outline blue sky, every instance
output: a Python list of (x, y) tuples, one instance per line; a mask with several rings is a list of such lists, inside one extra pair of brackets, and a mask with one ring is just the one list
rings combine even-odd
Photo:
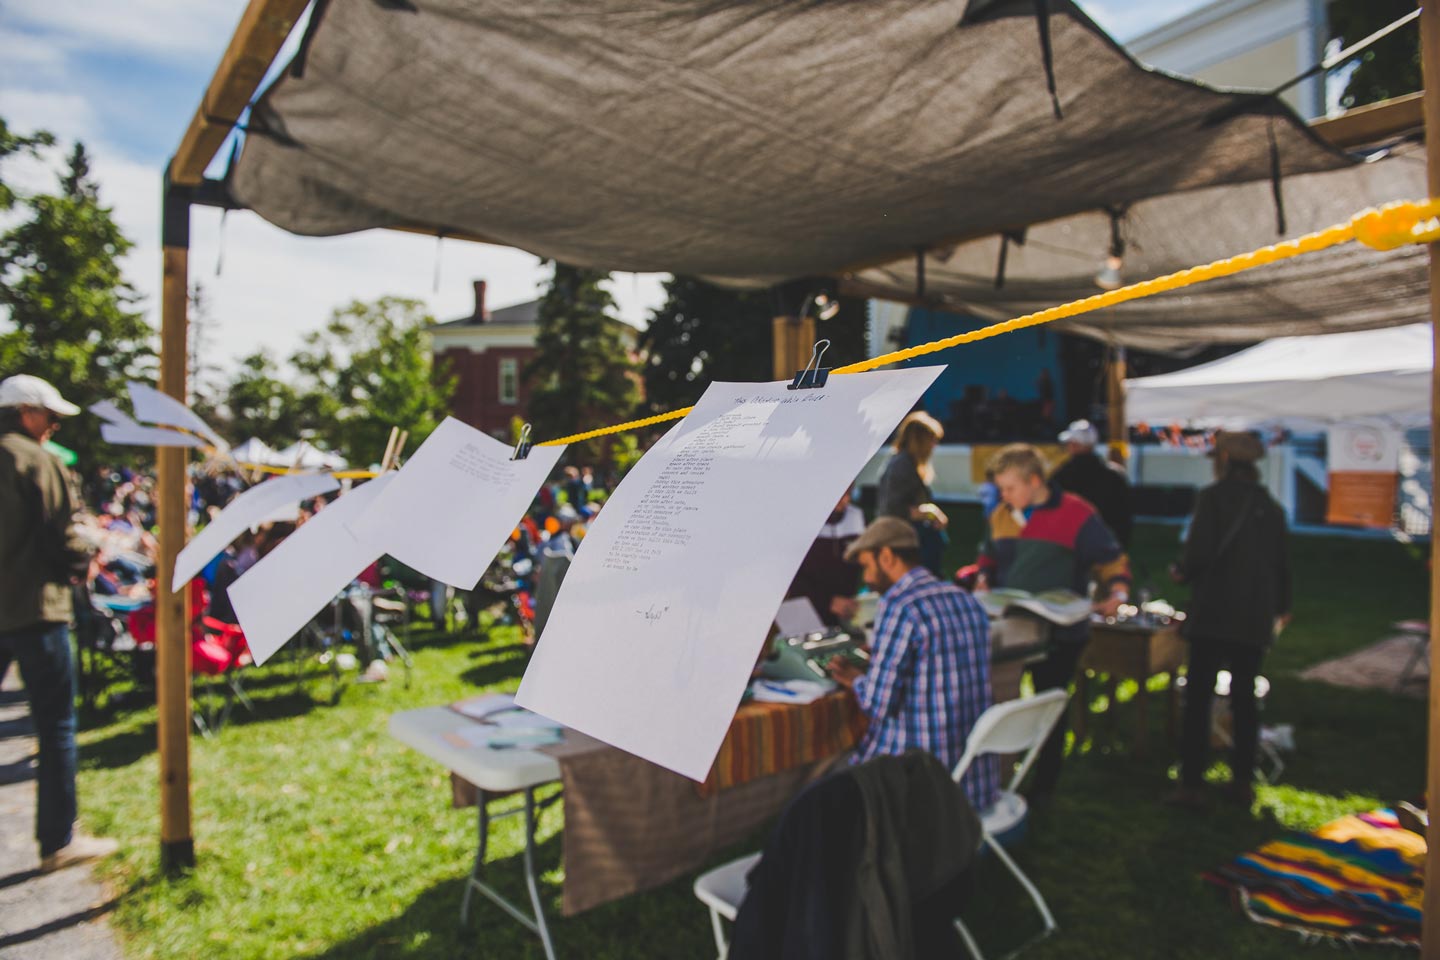
[[(244, 0), (0, 0), (0, 112), (15, 130), (49, 129), (64, 140), (82, 139), (92, 155), (103, 196), (136, 246), (125, 263), (128, 278), (154, 306), (159, 277), (158, 222), (161, 170), (187, 124), (245, 5)], [(376, 231), (332, 240), (291, 237), (247, 213), (231, 214), (221, 231), (219, 213), (203, 209), (193, 216), (191, 277), (205, 285), (213, 316), (204, 346), (214, 361), (227, 366), (258, 346), (285, 357), (304, 331), (321, 326), (333, 308), (353, 298), (368, 299), (391, 293), (423, 299), (441, 320), (470, 313), (472, 279), (488, 279), (492, 307), (532, 298), (546, 275), (534, 257), (519, 251), (457, 242), (439, 244), (441, 283), (435, 290), (436, 241)], [(1092, 0), (1081, 5), (1104, 27), (1123, 41), (1203, 5), (1203, 0)], [(612, 285), (625, 319), (640, 323), (660, 296), (659, 277), (619, 274)], [(50, 173), (34, 164), (11, 163), (4, 176), (24, 188), (44, 185)], [(223, 251), (224, 270), (214, 275)]]

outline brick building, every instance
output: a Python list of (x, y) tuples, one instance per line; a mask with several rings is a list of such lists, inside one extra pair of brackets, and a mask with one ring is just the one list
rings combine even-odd
[(472, 315), (430, 327), (433, 353), (438, 364), (443, 364), (457, 382), (451, 401), (451, 415), (501, 440), (510, 441), (512, 418), (523, 416), (528, 397), (523, 375), (524, 369), (536, 352), (538, 299), (490, 311), (485, 304), (486, 281), (474, 281), (475, 307)]
[[(450, 404), (451, 415), (503, 441), (510, 442), (512, 419), (524, 417), (530, 393), (524, 379), (524, 370), (537, 351), (539, 299), (491, 310), (486, 307), (486, 281), (474, 281), (475, 307), (471, 315), (429, 327), (435, 361), (457, 380)], [(632, 360), (638, 361), (635, 329), (617, 319), (612, 321), (623, 337)]]

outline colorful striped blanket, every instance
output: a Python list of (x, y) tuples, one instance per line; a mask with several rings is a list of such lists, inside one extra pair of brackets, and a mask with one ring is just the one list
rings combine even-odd
[(1310, 834), (1294, 834), (1267, 844), (1201, 877), (1232, 892), (1241, 908), (1255, 922), (1297, 931), (1306, 936), (1372, 943), (1418, 946), (1420, 939), (1426, 839), (1401, 827), (1389, 809), (1339, 818)]
[(745, 703), (738, 710), (708, 778), (696, 787), (701, 797), (772, 774), (807, 765), (850, 749), (864, 733), (867, 721), (849, 691), (836, 691), (809, 704)]

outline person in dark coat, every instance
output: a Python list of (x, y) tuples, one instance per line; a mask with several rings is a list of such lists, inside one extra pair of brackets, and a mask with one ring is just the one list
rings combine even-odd
[(1055, 471), (1051, 480), (1063, 490), (1080, 497), (1096, 508), (1104, 522), (1122, 546), (1129, 547), (1133, 523), (1129, 484), (1125, 477), (1095, 452), (1099, 439), (1098, 431), (1089, 421), (1080, 420), (1072, 423), (1059, 437), (1069, 453), (1069, 459)]
[(1181, 561), (1171, 569), (1176, 581), (1192, 585), (1192, 597), (1182, 633), (1190, 644), (1182, 738), (1182, 785), (1166, 798), (1168, 802), (1189, 806), (1204, 804), (1203, 780), (1211, 734), (1211, 705), (1217, 674), (1223, 667), (1232, 673), (1231, 694), (1234, 722), (1232, 776), (1227, 798), (1248, 807), (1253, 800), (1253, 777), (1259, 729), (1254, 687), (1264, 655), (1278, 630), (1291, 620), (1291, 587), (1285, 514), (1262, 484), (1256, 462), (1264, 456), (1263, 444), (1250, 433), (1220, 432), (1211, 453), (1217, 482), (1200, 492)]
[(803, 791), (786, 808), (747, 879), (747, 895), (738, 909), (728, 956), (732, 960), (940, 960), (964, 955), (953, 925), (974, 885), (972, 871), (981, 837), (980, 820), (944, 765), (928, 752), (911, 751), (899, 756), (883, 756), (840, 770)]
[(863, 512), (851, 503), (851, 492), (847, 490), (835, 507), (802, 562), (786, 594), (787, 599), (801, 597), (808, 598), (824, 625), (833, 627), (852, 621), (858, 612), (857, 596), (861, 580), (861, 566), (845, 558), (846, 549), (865, 531)]

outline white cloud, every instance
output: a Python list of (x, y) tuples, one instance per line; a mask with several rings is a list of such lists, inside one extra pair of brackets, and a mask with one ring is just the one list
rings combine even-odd
[[(441, 286), (434, 288), (437, 248), (435, 239), (381, 231), (337, 238), (306, 238), (289, 235), (247, 212), (230, 213), (222, 231), (220, 211), (198, 207), (192, 215), (190, 280), (204, 285), (211, 322), (203, 334), (205, 361), (228, 370), (243, 356), (261, 347), (280, 359), (294, 351), (306, 332), (323, 326), (336, 306), (390, 294), (419, 298), (440, 321), (468, 315), (473, 307), (472, 279), (486, 279), (491, 308), (538, 297), (550, 272), (534, 256), (512, 249), (447, 240), (439, 247)], [(101, 118), (105, 103), (82, 96), (65, 65), (92, 51), (132, 53), (140, 71), (145, 60), (216, 61), (245, 5), (235, 0), (0, 0), (0, 40), (7, 52), (19, 51), (0, 71), (7, 79), (0, 97), (0, 112), (16, 130), (48, 129), (63, 143), (85, 141), (102, 197), (134, 247), (121, 263), (127, 278), (141, 295), (152, 325), (159, 326), (161, 169), (136, 161), (104, 136)], [(623, 319), (641, 326), (662, 296), (659, 276), (619, 274), (610, 284)], [(25, 190), (51, 189), (63, 161), (57, 148), (40, 161), (12, 160), (3, 171), (7, 181)], [(188, 104), (201, 93), (199, 87), (172, 92)], [(279, 58), (282, 63), (297, 42), (296, 30)], [(223, 273), (215, 275), (216, 260), (223, 256)]]
[(11, 28), (17, 26), (46, 34), (46, 40), (66, 50), (128, 51), (139, 54), (162, 54), (168, 57), (214, 59), (238, 23), (245, 4), (236, 0), (45, 0), (7, 0), (0, 14)]
[(23, 33), (0, 25), (0, 51), (4, 51), (5, 58), (4, 69), (14, 75), (35, 76), (37, 73), (52, 76), (64, 66), (64, 55), (53, 46), (36, 42), (34, 38)]
[(12, 88), (0, 90), (0, 111), (13, 131), (28, 133), (41, 129), (48, 130), (61, 142), (88, 138), (98, 130), (98, 119), (94, 106), (79, 94), (55, 90)]

